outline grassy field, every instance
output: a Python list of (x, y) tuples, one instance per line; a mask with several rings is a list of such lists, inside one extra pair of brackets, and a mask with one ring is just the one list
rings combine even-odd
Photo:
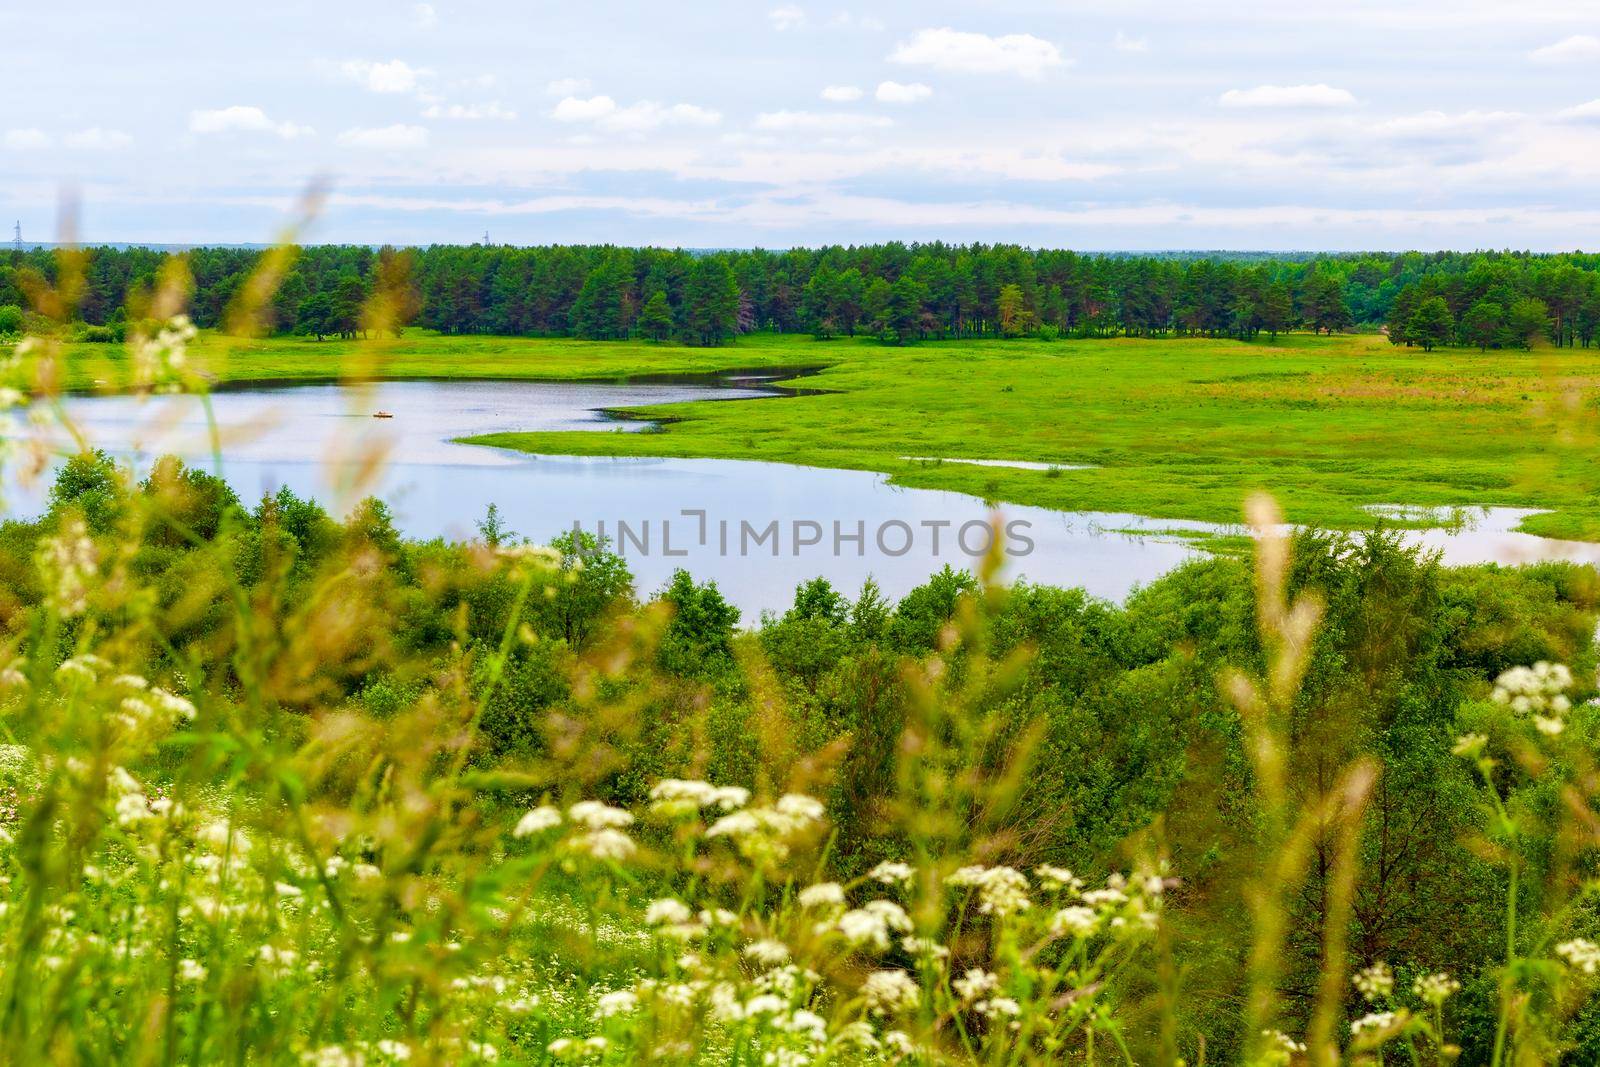
[[(1396, 349), (1379, 336), (1288, 336), (1275, 343), (1196, 339), (942, 342), (892, 348), (864, 340), (755, 335), (717, 350), (628, 342), (434, 336), (414, 331), (401, 340), (366, 344), (288, 339), (244, 343), (208, 336), (191, 351), (223, 380), (329, 378), (356, 368), (387, 377), (614, 378), (792, 365), (822, 367), (803, 382), (830, 393), (754, 403), (708, 402), (637, 410), (670, 421), (664, 432), (644, 435), (583, 432), (491, 435), (475, 441), (533, 452), (754, 459), (888, 472), (898, 484), (955, 490), (1017, 504), (1129, 512), (1158, 517), (1234, 521), (1248, 491), (1270, 489), (1295, 521), (1347, 528), (1371, 524), (1363, 505), (1514, 505), (1550, 508), (1523, 528), (1551, 536), (1600, 540), (1600, 473), (1593, 427), (1600, 390), (1600, 354), (1579, 350), (1494, 351)], [(102, 346), (76, 346), (72, 383), (123, 380), (121, 358)], [(994, 459), (1089, 466), (1081, 470), (1026, 470), (911, 461), (907, 456)]]

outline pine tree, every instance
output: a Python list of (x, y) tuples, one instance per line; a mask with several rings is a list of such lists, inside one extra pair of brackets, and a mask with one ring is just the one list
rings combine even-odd
[(1406, 333), (1413, 343), (1421, 345), (1426, 353), (1451, 338), (1455, 331), (1455, 323), (1447, 303), (1442, 297), (1434, 296), (1422, 301), (1407, 323)]
[(588, 273), (570, 313), (572, 331), (576, 336), (586, 339), (614, 339), (623, 335), (624, 292), (619, 266), (615, 258), (608, 257)]
[(1392, 345), (1409, 345), (1413, 343), (1406, 332), (1409, 321), (1421, 300), (1421, 294), (1416, 286), (1406, 286), (1397, 295), (1391, 307), (1387, 321), (1388, 339)]
[(1505, 323), (1505, 311), (1501, 303), (1485, 300), (1481, 300), (1474, 303), (1461, 318), (1460, 335), (1464, 343), (1477, 345), (1481, 351), (1486, 351), (1489, 346), (1501, 344)]
[(1023, 291), (1019, 285), (1013, 283), (1002, 286), (997, 299), (997, 308), (1000, 330), (1003, 336), (1010, 338), (1019, 337), (1027, 331), (1031, 316), (1025, 305)]
[(1547, 305), (1537, 298), (1527, 297), (1515, 301), (1507, 311), (1506, 332), (1511, 343), (1526, 349), (1531, 349), (1536, 339), (1547, 334), (1550, 328), (1551, 318)]
[(1267, 287), (1263, 295), (1259, 312), (1261, 327), (1267, 330), (1270, 339), (1275, 341), (1278, 333), (1288, 328), (1292, 321), (1293, 312), (1292, 299), (1287, 285), (1282, 282), (1276, 282)]
[(672, 311), (665, 292), (658, 290), (646, 301), (636, 321), (636, 328), (642, 335), (658, 343), (671, 335), (674, 325)]
[(726, 263), (716, 257), (705, 257), (696, 262), (688, 281), (684, 314), (684, 336), (690, 344), (717, 345), (733, 335), (736, 329), (739, 292), (733, 275)]

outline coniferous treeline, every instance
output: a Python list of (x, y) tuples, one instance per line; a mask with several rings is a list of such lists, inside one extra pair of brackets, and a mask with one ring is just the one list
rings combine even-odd
[[(312, 336), (352, 336), (360, 331), (360, 310), (378, 277), (404, 277), (402, 318), (445, 333), (667, 339), (712, 345), (752, 330), (874, 336), (891, 343), (940, 338), (1194, 335), (1247, 338), (1298, 328), (1327, 332), (1386, 324), (1396, 344), (1525, 346), (1542, 335), (1560, 344), (1589, 346), (1600, 329), (1600, 256), (1587, 254), (1470, 253), (1338, 254), (1301, 256), (1095, 255), (1007, 246), (888, 243), (874, 246), (708, 252), (605, 246), (434, 246), (418, 249), (323, 246), (302, 248), (272, 303), (277, 331)], [(139, 248), (88, 250), (80, 315), (90, 339), (112, 340), (175, 253)], [(222, 326), (230, 302), (263, 253), (252, 249), (202, 248), (182, 253), (193, 280), (192, 316), (201, 327)], [(31, 274), (52, 281), (58, 268), (53, 252), (0, 253), (0, 333), (25, 304)]]

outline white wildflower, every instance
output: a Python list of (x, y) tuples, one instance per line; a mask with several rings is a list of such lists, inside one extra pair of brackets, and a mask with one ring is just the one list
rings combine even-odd
[(1433, 1005), (1438, 1005), (1461, 989), (1460, 983), (1448, 974), (1443, 972), (1420, 975), (1414, 980), (1413, 991), (1422, 1000)]
[(1370, 1013), (1352, 1021), (1350, 1025), (1352, 1035), (1360, 1035), (1364, 1033), (1385, 1031), (1393, 1027), (1403, 1020), (1402, 1016), (1394, 1012), (1388, 1011)]
[(568, 810), (569, 817), (575, 822), (592, 830), (626, 827), (632, 824), (634, 820), (632, 815), (625, 811), (591, 799), (573, 804)]
[(124, 827), (131, 827), (153, 817), (144, 793), (130, 792), (122, 794), (115, 806), (115, 813), (118, 824)]
[(87, 608), (90, 582), (98, 573), (98, 555), (82, 518), (69, 519), (60, 533), (41, 544), (37, 561), (43, 579), (46, 605), (62, 616), (70, 618), (83, 613)]
[(914, 869), (906, 863), (885, 861), (878, 864), (868, 872), (868, 877), (881, 883), (888, 885), (909, 883), (915, 873)]
[(838, 918), (834, 927), (853, 945), (870, 945), (879, 951), (888, 950), (891, 932), (908, 933), (914, 928), (910, 918), (898, 904), (885, 900), (875, 900), (867, 903), (860, 908), (847, 911)]
[(741, 787), (732, 786), (718, 787), (699, 780), (664, 779), (651, 789), (652, 810), (662, 815), (675, 816), (692, 814), (703, 808), (715, 807), (728, 811), (744, 806), (749, 800), (749, 791)]
[(843, 889), (838, 883), (826, 882), (808, 886), (798, 892), (797, 901), (802, 907), (814, 908), (844, 904), (845, 898)]
[(1075, 893), (1082, 889), (1083, 882), (1071, 870), (1051, 865), (1040, 865), (1034, 872), (1036, 878), (1046, 891)]
[(773, 806), (748, 808), (725, 815), (711, 824), (706, 831), (707, 838), (726, 837), (731, 838), (741, 853), (749, 859), (762, 863), (780, 862), (788, 856), (791, 839), (811, 829), (823, 814), (823, 806), (812, 798), (788, 793)]
[(561, 824), (562, 816), (558, 809), (548, 804), (531, 809), (520, 818), (513, 829), (512, 834), (514, 838), (524, 838), (553, 828)]
[(871, 1012), (880, 1015), (894, 1014), (915, 1008), (920, 999), (920, 990), (915, 981), (903, 970), (879, 970), (868, 975), (862, 987), (862, 993)]
[(1021, 1014), (1021, 1005), (1013, 998), (997, 997), (978, 1001), (974, 1006), (974, 1010), (979, 1014), (990, 1019), (994, 1019), (1002, 1017), (1015, 1018)]
[(1578, 970), (1587, 975), (1593, 975), (1600, 967), (1600, 947), (1590, 940), (1579, 938), (1560, 943), (1555, 948), (1556, 954), (1566, 961), (1573, 969)]
[(303, 1054), (301, 1058), (303, 1062), (314, 1067), (363, 1067), (365, 1061), (359, 1050), (351, 1050), (339, 1045), (327, 1045)]
[(595, 1013), (597, 1018), (607, 1018), (633, 1012), (638, 1006), (638, 996), (632, 990), (617, 990), (605, 994), (597, 999)]
[(978, 968), (971, 968), (951, 982), (952, 989), (963, 1002), (971, 1002), (998, 988), (999, 980), (994, 973)]
[(787, 962), (790, 956), (789, 948), (779, 940), (763, 939), (751, 943), (744, 948), (743, 953), (746, 958), (763, 967), (772, 967), (779, 966)]
[(541, 1002), (539, 996), (534, 994), (523, 994), (506, 1001), (501, 1005), (504, 1011), (513, 1015), (529, 1015)]
[(737, 838), (752, 835), (760, 832), (764, 824), (758, 812), (746, 810), (724, 816), (715, 821), (707, 830), (706, 837), (730, 836)]
[(1564, 726), (1563, 718), (1570, 709), (1570, 699), (1565, 693), (1573, 684), (1571, 672), (1564, 664), (1541, 661), (1530, 667), (1521, 666), (1510, 668), (1496, 679), (1493, 698), (1496, 702), (1510, 706), (1518, 715), (1531, 715), (1539, 731), (1549, 735), (1559, 734)]
[(1051, 931), (1057, 934), (1067, 934), (1079, 938), (1089, 937), (1095, 933), (1099, 924), (1099, 916), (1093, 908), (1079, 905), (1073, 905), (1057, 911), (1051, 919)]
[(958, 887), (975, 887), (978, 893), (980, 912), (1004, 916), (1027, 910), (1032, 905), (1027, 895), (1028, 881), (1026, 875), (1009, 866), (986, 867), (970, 866), (959, 869), (946, 878), (946, 884)]
[(1351, 982), (1369, 1002), (1375, 1002), (1392, 994), (1394, 984), (1394, 978), (1392, 970), (1386, 962), (1378, 961), (1355, 974)]
[(870, 1023), (865, 1020), (855, 1020), (840, 1027), (835, 1031), (834, 1040), (840, 1046), (857, 1048), (868, 1052), (877, 1050), (881, 1044)]
[(688, 906), (674, 898), (663, 898), (654, 901), (646, 908), (645, 921), (648, 925), (656, 926), (670, 924), (684, 924), (691, 921), (692, 914)]
[(178, 315), (169, 320), (153, 337), (139, 333), (130, 338), (128, 346), (130, 352), (135, 386), (144, 391), (175, 392), (182, 388), (183, 373), (187, 362), (187, 344), (197, 336), (198, 331), (186, 315)]
[(814, 822), (822, 819), (825, 813), (824, 805), (815, 799), (801, 794), (786, 794), (776, 803), (776, 811), (791, 818), (807, 822)]
[(1275, 1067), (1285, 1067), (1292, 1062), (1294, 1057), (1306, 1051), (1306, 1045), (1293, 1039), (1283, 1032), (1273, 1029), (1267, 1029), (1260, 1032), (1266, 1044), (1264, 1062)]
[(599, 860), (623, 861), (628, 859), (636, 852), (637, 846), (627, 835), (616, 829), (605, 828), (579, 835), (568, 842), (569, 846), (575, 851)]
[(759, 994), (746, 1002), (743, 1009), (744, 1018), (753, 1018), (763, 1015), (772, 1015), (784, 1011), (788, 1006), (787, 1002), (782, 998), (773, 994)]
[(190, 700), (159, 687), (153, 687), (150, 692), (150, 698), (157, 707), (175, 719), (188, 720), (195, 719), (197, 712), (195, 706)]

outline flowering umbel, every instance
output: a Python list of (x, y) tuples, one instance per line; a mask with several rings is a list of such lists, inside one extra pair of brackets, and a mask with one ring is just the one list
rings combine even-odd
[(62, 529), (54, 536), (45, 540), (40, 547), (38, 561), (48, 606), (60, 615), (69, 618), (82, 614), (87, 608), (91, 586), (98, 572), (98, 553), (82, 517), (73, 516), (67, 520)]

